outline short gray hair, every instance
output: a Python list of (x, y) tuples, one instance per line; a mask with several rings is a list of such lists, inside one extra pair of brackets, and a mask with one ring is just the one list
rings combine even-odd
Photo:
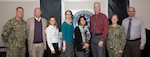
[(101, 5), (99, 2), (94, 2), (94, 6), (96, 4)]

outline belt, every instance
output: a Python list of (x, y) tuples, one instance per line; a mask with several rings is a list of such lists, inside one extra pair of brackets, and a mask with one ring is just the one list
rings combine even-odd
[(35, 43), (43, 43), (43, 41), (41, 42), (32, 42)]
[(136, 38), (138, 39), (130, 40), (127, 39), (127, 41), (136, 41), (142, 39), (140, 38)]
[(59, 44), (57, 43), (51, 43), (54, 44)]
[(92, 34), (95, 36), (102, 35), (102, 33), (98, 33), (100, 34)]

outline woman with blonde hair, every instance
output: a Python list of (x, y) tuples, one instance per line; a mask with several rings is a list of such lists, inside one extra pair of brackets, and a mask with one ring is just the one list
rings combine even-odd
[(61, 43), (59, 36), (59, 31), (57, 25), (56, 19), (52, 16), (51, 16), (48, 22), (48, 26), (45, 31), (46, 33), (47, 42), (49, 49), (48, 48), (49, 52), (49, 55), (50, 53), (49, 57), (58, 57), (58, 54), (61, 49), (60, 48), (60, 44), (61, 46), (60, 41)]

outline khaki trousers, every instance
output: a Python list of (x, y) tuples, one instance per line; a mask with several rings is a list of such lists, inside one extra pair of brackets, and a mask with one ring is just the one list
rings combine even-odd
[(29, 57), (43, 57), (44, 52), (44, 48), (43, 43), (34, 43), (33, 46), (32, 50), (33, 49), (32, 51), (29, 51)]

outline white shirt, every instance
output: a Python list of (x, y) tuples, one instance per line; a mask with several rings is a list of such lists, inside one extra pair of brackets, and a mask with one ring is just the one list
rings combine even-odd
[(41, 21), (41, 17), (39, 18), (35, 17), (35, 18), (39, 23)]
[(54, 48), (52, 44), (53, 43), (58, 43), (58, 47), (60, 47), (61, 43), (60, 45), (59, 31), (58, 28), (55, 27), (51, 25), (50, 25), (46, 28), (45, 32), (46, 32), (47, 43), (50, 49), (50, 50), (54, 50)]

